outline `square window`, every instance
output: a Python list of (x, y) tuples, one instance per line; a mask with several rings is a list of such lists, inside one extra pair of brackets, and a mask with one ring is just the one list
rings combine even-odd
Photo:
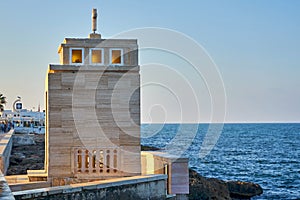
[(83, 58), (82, 60), (83, 55), (82, 54), (83, 50), (81, 49), (72, 49), (71, 51), (71, 55), (72, 63), (83, 63)]
[(101, 49), (92, 49), (91, 52), (91, 60), (92, 64), (99, 64), (103, 63), (103, 59), (102, 61), (103, 57), (102, 59), (103, 54)]
[(120, 64), (124, 63), (122, 61), (122, 50), (120, 49), (112, 49), (111, 52), (111, 64)]

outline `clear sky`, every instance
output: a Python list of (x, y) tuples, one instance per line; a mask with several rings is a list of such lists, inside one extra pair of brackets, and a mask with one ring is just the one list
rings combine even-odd
[[(99, 13), (99, 28), (103, 38), (108, 38), (120, 32), (136, 28), (149, 27), (161, 27), (175, 30), (189, 36), (205, 48), (218, 67), (225, 86), (227, 98), (225, 122), (300, 122), (300, 0), (217, 0), (191, 0), (185, 1), (163, 0), (153, 0), (149, 1), (135, 0), (122, 1), (96, 0), (61, 1), (55, 0), (50, 1), (30, 0), (0, 0), (0, 53), (1, 63), (0, 92), (7, 96), (8, 103), (6, 108), (10, 108), (17, 95), (21, 96), (26, 107), (37, 109), (39, 102), (44, 108), (44, 82), (48, 63), (58, 63), (57, 47), (65, 37), (87, 37), (90, 32), (91, 8), (96, 7)], [(159, 122), (163, 114), (158, 110), (151, 110), (154, 104), (163, 104), (167, 107), (173, 107), (174, 113), (168, 115), (166, 121), (171, 122), (179, 121), (176, 104), (166, 96), (161, 96), (162, 100), (157, 100), (160, 96), (158, 90), (148, 90), (143, 90), (142, 121), (149, 123), (150, 119), (146, 112), (151, 111), (152, 122)], [(209, 103), (202, 101), (203, 113), (200, 121), (209, 122), (211, 118), (210, 109), (205, 110)], [(146, 73), (146, 65), (142, 67), (142, 80), (150, 80), (159, 74), (159, 70)], [(151, 62), (145, 53), (141, 53), (140, 60), (141, 64)], [(203, 84), (203, 81), (190, 81), (194, 86)], [(187, 117), (181, 120), (185, 122), (193, 122), (191, 118)], [(197, 95), (200, 96), (208, 92), (199, 90)], [(164, 78), (172, 80), (173, 76), (164, 75)], [(145, 100), (156, 96), (150, 103)]]

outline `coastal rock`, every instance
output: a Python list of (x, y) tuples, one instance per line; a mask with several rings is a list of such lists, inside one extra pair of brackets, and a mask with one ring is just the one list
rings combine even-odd
[(27, 143), (22, 142), (16, 145), (15, 142), (12, 149), (12, 153), (10, 157), (10, 165), (7, 172), (7, 175), (26, 174), (27, 174), (27, 170), (34, 170), (43, 169), (44, 167), (44, 158), (45, 152), (44, 148), (45, 146), (44, 139), (45, 135), (31, 135), (27, 136), (23, 135), (15, 135), (17, 139), (17, 141), (23, 141), (25, 140), (19, 138), (30, 138), (34, 141), (32, 142), (28, 142), (28, 145), (24, 145)]
[(220, 180), (213, 178), (206, 178), (200, 175), (195, 171), (191, 169), (190, 169), (189, 173), (190, 181), (190, 190), (189, 199), (192, 200), (202, 200), (200, 199), (207, 200), (217, 199), (220, 200), (229, 200), (231, 199), (227, 185), (225, 181)]
[(247, 182), (235, 181), (230, 181), (226, 182), (215, 178), (207, 178), (200, 175), (194, 170), (190, 169), (189, 173), (190, 181), (190, 190), (189, 199), (194, 200), (211, 200), (216, 199), (220, 200), (241, 199), (249, 199), (252, 197), (262, 194), (263, 192), (262, 187), (257, 184)]
[(263, 192), (263, 190), (260, 185), (249, 182), (233, 181), (229, 181), (227, 182), (229, 193), (230, 191), (230, 196), (234, 199), (249, 199), (254, 196), (261, 195)]
[(34, 145), (36, 144), (33, 137), (34, 137), (33, 135), (29, 135), (25, 134), (27, 135), (14, 135), (13, 142), (14, 146), (30, 145)]

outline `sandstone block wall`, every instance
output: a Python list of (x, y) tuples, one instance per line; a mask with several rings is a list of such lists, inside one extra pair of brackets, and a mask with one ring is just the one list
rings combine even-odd
[[(101, 71), (101, 69), (93, 72), (87, 71), (66, 70), (61, 72), (48, 73), (48, 80), (49, 86), (47, 94), (48, 98), (47, 115), (48, 126), (47, 131), (48, 165), (48, 173), (49, 177), (73, 177), (74, 175), (74, 149), (80, 147), (88, 149), (99, 148), (117, 148), (120, 153), (120, 165), (118, 169), (119, 175), (140, 174), (140, 108), (140, 89), (135, 86), (139, 84), (139, 72), (138, 68), (133, 68), (116, 71), (112, 70)], [(100, 80), (97, 79), (98, 73), (102, 73)], [(50, 66), (51, 70), (55, 71), (55, 66)], [(75, 83), (79, 75), (79, 83)], [(114, 88), (117, 83), (121, 87)]]

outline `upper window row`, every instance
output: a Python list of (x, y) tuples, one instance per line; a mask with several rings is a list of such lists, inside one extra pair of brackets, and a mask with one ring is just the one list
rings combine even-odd
[[(104, 63), (104, 49), (100, 48), (94, 48), (89, 50), (89, 63), (92, 64), (103, 65)], [(109, 64), (112, 65), (122, 65), (124, 64), (123, 57), (123, 49), (119, 49), (113, 48), (109, 50)], [(84, 49), (82, 48), (71, 48), (70, 51), (70, 60), (71, 64), (83, 64), (84, 62)]]

